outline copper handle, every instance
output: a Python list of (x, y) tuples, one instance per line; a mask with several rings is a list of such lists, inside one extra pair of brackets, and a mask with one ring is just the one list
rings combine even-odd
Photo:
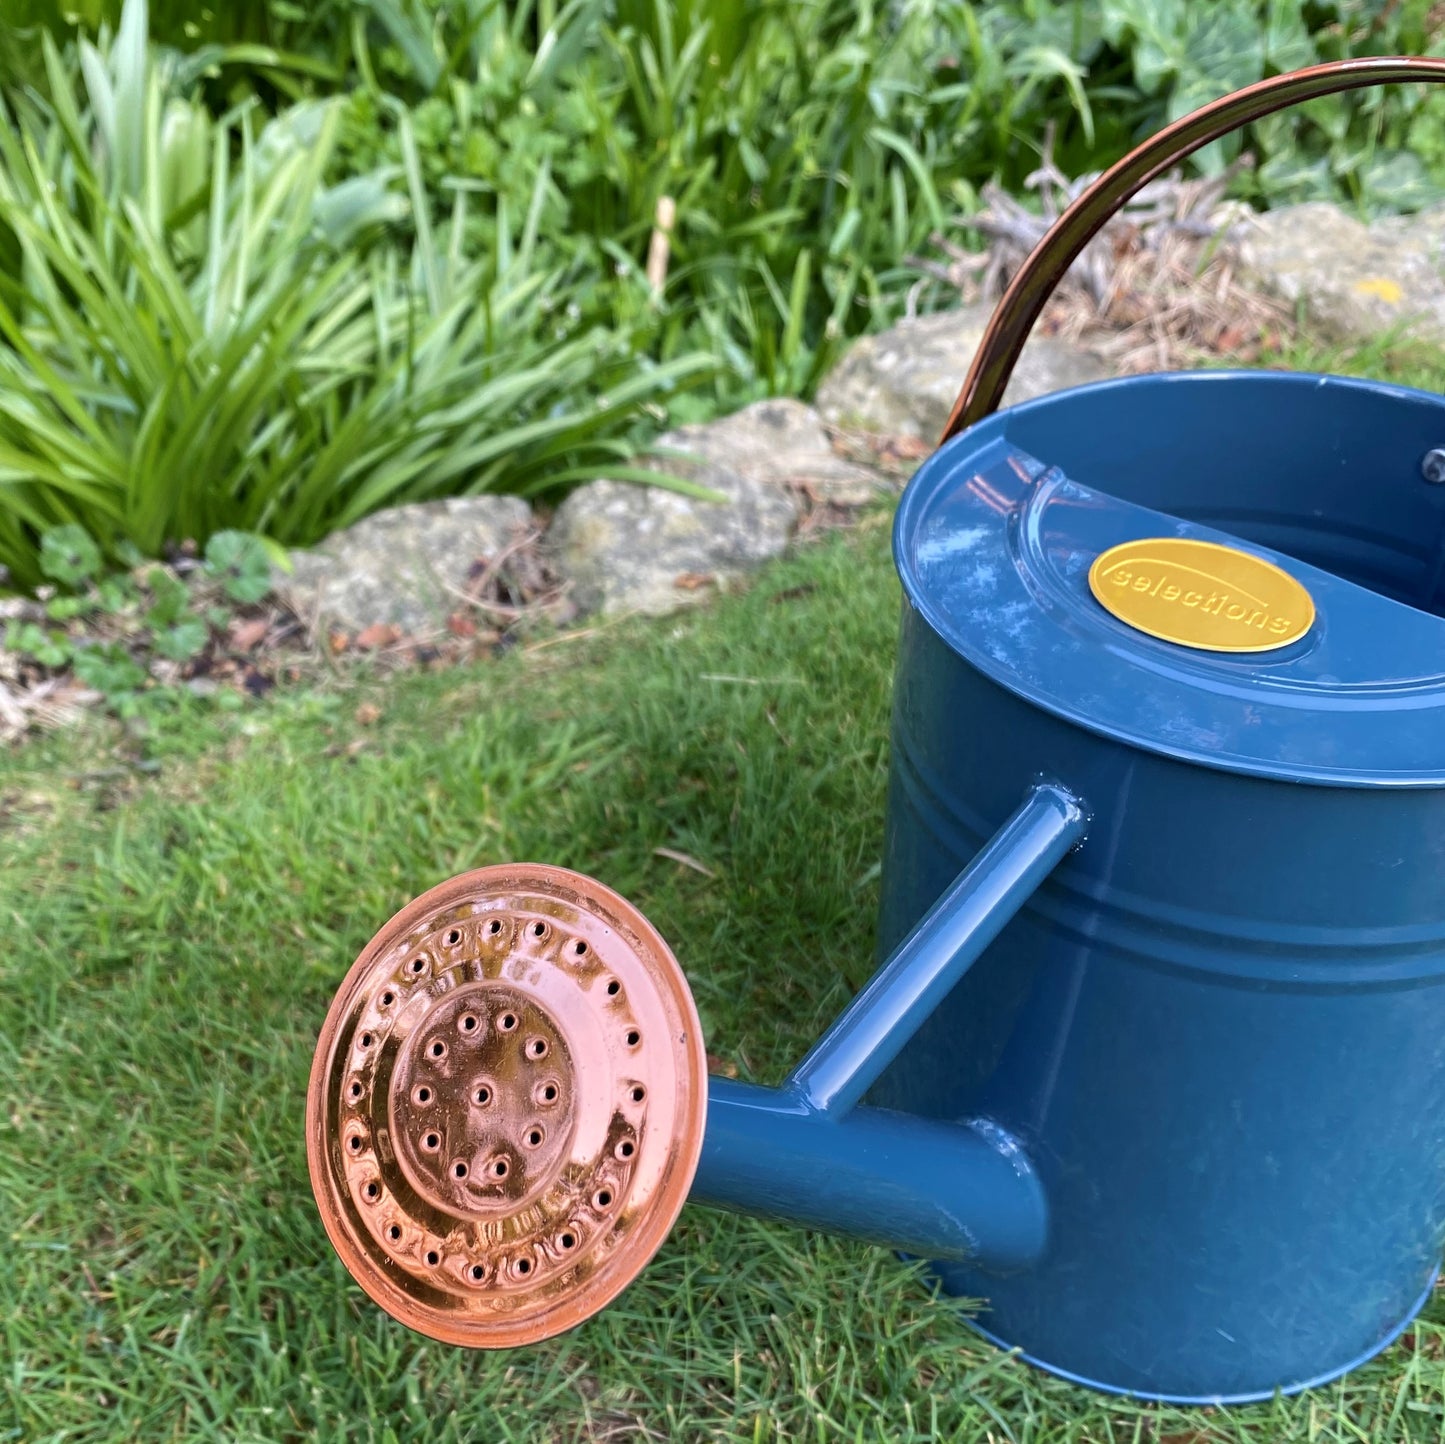
[(1166, 127), (1108, 169), (1072, 202), (1022, 264), (991, 317), (940, 440), (941, 444), (993, 412), (998, 406), (1028, 336), (1053, 291), (1083, 249), (1114, 213), (1143, 187), (1194, 151), (1244, 124), (1297, 103), (1338, 92), (1380, 84), (1413, 81), (1445, 82), (1445, 60), (1419, 57), (1370, 57), (1329, 63), (1269, 78), (1208, 104)]

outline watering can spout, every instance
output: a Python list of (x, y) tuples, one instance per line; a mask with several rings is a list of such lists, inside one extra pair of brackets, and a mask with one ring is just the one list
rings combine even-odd
[(1056, 783), (1037, 784), (976, 857), (968, 864), (790, 1076), (787, 1086), (810, 1106), (834, 1116), (842, 1116), (859, 1101), (931, 1013), (1062, 858), (1083, 840), (1088, 815), (1082, 802)]
[(771, 1089), (712, 1077), (709, 1082), (708, 1121), (701, 1158), (689, 1197), (693, 1202), (790, 1222), (894, 1248), (927, 1259), (964, 1260), (998, 1273), (1027, 1267), (1041, 1257), (1047, 1237), (1048, 1208), (1039, 1177), (1016, 1139), (984, 1118), (958, 1123), (933, 1122), (889, 1110), (861, 1106), (839, 1120), (810, 1108), (791, 1088)]
[(1020, 1142), (990, 1120), (935, 1121), (857, 1104), (1040, 882), (1083, 837), (1087, 815), (1081, 802), (1060, 786), (1040, 783), (951, 885), (778, 1090), (710, 1079), (706, 1137), (691, 1196), (696, 1201), (826, 1229), (935, 1259), (969, 1259), (978, 1267), (1004, 1271), (1026, 1267), (1041, 1255), (1047, 1236), (1047, 1205), (1039, 1180)]

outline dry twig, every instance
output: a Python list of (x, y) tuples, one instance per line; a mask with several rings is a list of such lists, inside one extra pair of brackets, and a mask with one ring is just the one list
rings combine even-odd
[[(1149, 184), (1117, 213), (1076, 259), (1046, 310), (1041, 329), (1070, 340), (1087, 340), (1122, 373), (1188, 366), (1207, 356), (1249, 360), (1290, 329), (1287, 308), (1246, 287), (1239, 278), (1234, 217), (1223, 199), (1233, 177), (1254, 162), (1247, 154), (1216, 176), (1187, 179), (1178, 170)], [(982, 209), (959, 219), (959, 229), (983, 237), (986, 249), (974, 252), (944, 233), (930, 237), (937, 256), (909, 258), (923, 277), (913, 296), (931, 280), (955, 287), (964, 301), (995, 300), (1064, 208), (1095, 178), (1092, 174), (1069, 179), (1053, 163), (1050, 135), (1040, 165), (1025, 181), (1039, 199), (1034, 209), (992, 185), (984, 187)]]

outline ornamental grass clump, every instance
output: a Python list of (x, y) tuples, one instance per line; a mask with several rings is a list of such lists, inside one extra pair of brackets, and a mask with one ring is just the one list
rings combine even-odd
[[(112, 556), (126, 542), (153, 556), (172, 543), (234, 528), (302, 545), (381, 506), (448, 494), (499, 491), (529, 494), (617, 469), (635, 449), (642, 410), (708, 366), (696, 353), (639, 367), (625, 338), (569, 305), (569, 275), (538, 246), (535, 207), (508, 227), (507, 245), (482, 256), (468, 253), (464, 196), (442, 229), (427, 220), (408, 117), (400, 117), (403, 163), (328, 182), (338, 117), (335, 101), (301, 102), (266, 120), (252, 103), (213, 117), (186, 96), (191, 69), (147, 44), (144, 0), (129, 0), (114, 39), (78, 46), (73, 64), (45, 39), (46, 90), (0, 97), (0, 566), (23, 588), (40, 581), (39, 537), (52, 526), (78, 523)], [(404, 246), (389, 227), (416, 209)]]

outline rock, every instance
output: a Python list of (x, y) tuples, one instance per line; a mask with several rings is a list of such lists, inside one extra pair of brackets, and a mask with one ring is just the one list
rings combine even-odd
[(1440, 203), (1413, 214), (1383, 217), (1369, 225), (1371, 232), (1390, 244), (1403, 244), (1422, 250), (1428, 262), (1437, 273), (1445, 271), (1445, 203)]
[(419, 636), (444, 630), (448, 615), (459, 607), (456, 592), (464, 588), (474, 562), (494, 555), (528, 527), (532, 514), (525, 500), (503, 496), (476, 496), (407, 505), (380, 512), (329, 538), (316, 549), (292, 553), (293, 573), (273, 572), (273, 591), (306, 623), (322, 634), (334, 630), (355, 633), (377, 625), (394, 625), (404, 635)]
[(665, 613), (709, 593), (709, 582), (724, 584), (785, 550), (802, 509), (800, 487), (839, 505), (857, 505), (889, 489), (889, 482), (867, 468), (845, 461), (834, 453), (816, 411), (796, 401), (763, 401), (716, 422), (682, 428), (661, 438), (648, 469), (679, 475), (721, 493), (723, 501), (707, 501), (644, 485), (601, 480), (577, 489), (560, 506), (547, 536), (549, 553), (572, 585), (572, 598), (583, 611)]
[[(890, 435), (918, 436), (932, 444), (941, 434), (992, 312), (990, 305), (976, 305), (903, 321), (887, 331), (857, 341), (819, 389), (816, 404), (829, 423)], [(1103, 359), (1087, 348), (1036, 335), (1027, 344), (1004, 397), (1006, 405), (1108, 376)]]
[(1445, 284), (1441, 272), (1445, 214), (1438, 210), (1411, 217), (1392, 217), (1368, 225), (1326, 202), (1312, 202), (1261, 213), (1238, 228), (1241, 264), (1246, 275), (1264, 291), (1291, 304), (1301, 304), (1314, 331), (1325, 339), (1346, 342), (1367, 339), (1404, 323), (1412, 334), (1432, 341), (1445, 340)]
[[(843, 459), (834, 450), (820, 415), (811, 407), (794, 399), (772, 399), (752, 404), (741, 411), (709, 423), (685, 427), (659, 440), (658, 449), (677, 450), (772, 486), (805, 488), (813, 499), (847, 507), (864, 505), (895, 489), (883, 475), (863, 465)], [(665, 457), (658, 463), (667, 470)]]

